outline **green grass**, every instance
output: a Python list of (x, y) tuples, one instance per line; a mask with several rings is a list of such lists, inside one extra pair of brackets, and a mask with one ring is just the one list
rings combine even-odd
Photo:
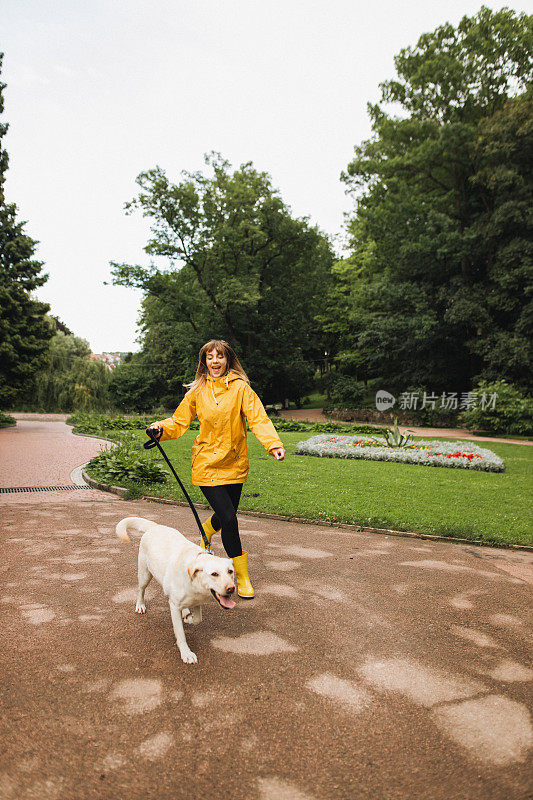
[[(506, 472), (497, 473), (349, 459), (321, 458), (296, 455), (296, 444), (311, 433), (283, 432), (282, 437), (287, 453), (285, 462), (277, 462), (268, 455), (252, 434), (248, 436), (250, 470), (239, 509), (276, 513), (327, 522), (346, 522), (360, 525), (479, 540), (489, 543), (533, 544), (533, 523), (531, 503), (533, 448), (524, 445), (485, 443), (505, 461)], [(195, 432), (188, 431), (181, 439), (164, 443), (165, 450), (194, 501), (206, 502), (200, 490), (191, 484), (190, 454)], [(144, 487), (143, 494), (182, 500), (183, 496), (173, 476), (169, 475), (167, 484)], [(139, 433), (140, 444), (146, 438)]]
[[(316, 392), (308, 395), (304, 398), (308, 402), (303, 402), (300, 409), (321, 409), (324, 405), (326, 401), (326, 395), (321, 393)], [(290, 407), (292, 409), (296, 408), (295, 404), (291, 402)]]

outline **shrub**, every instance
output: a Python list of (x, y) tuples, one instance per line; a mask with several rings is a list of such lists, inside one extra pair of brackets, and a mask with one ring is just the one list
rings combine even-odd
[(73, 425), (76, 431), (81, 433), (106, 435), (104, 434), (114, 431), (118, 432), (122, 431), (141, 430), (154, 421), (153, 417), (143, 416), (128, 417), (78, 411), (70, 416), (67, 421), (69, 424)]
[[(481, 380), (474, 390), (477, 394), (477, 400), (476, 407), (461, 413), (459, 419), (468, 429), (488, 431), (494, 433), (505, 433), (513, 435), (533, 435), (533, 399), (503, 379), (491, 382)], [(481, 409), (481, 401), (484, 395), (487, 400), (496, 393), (494, 408)]]
[(338, 408), (358, 408), (363, 401), (365, 393), (364, 385), (353, 377), (345, 374), (331, 372), (329, 380), (329, 401), (332, 406)]
[(134, 437), (123, 440), (118, 447), (103, 450), (99, 455), (91, 459), (88, 464), (91, 474), (103, 482), (113, 484), (120, 484), (126, 481), (145, 484), (164, 483), (167, 477), (167, 471), (159, 463), (139, 449), (138, 441)]
[(5, 414), (5, 413), (0, 411), (0, 428), (8, 426), (15, 425), (16, 423), (16, 419), (9, 415)]
[(278, 431), (303, 432), (330, 433), (381, 433), (381, 428), (375, 426), (367, 425), (332, 422), (317, 423), (300, 420), (293, 420), (280, 418), (275, 420), (274, 424)]
[[(94, 413), (78, 412), (71, 415), (67, 420), (68, 424), (73, 425), (77, 432), (104, 436), (110, 433), (120, 434), (121, 431), (131, 431), (133, 430), (142, 431), (157, 419), (165, 418), (168, 412), (159, 410), (149, 415), (140, 415), (127, 417)], [(199, 425), (198, 420), (194, 420), (191, 424), (191, 429), (198, 429)]]
[[(127, 417), (119, 416), (110, 416), (93, 413), (78, 412), (69, 417), (67, 422), (75, 427), (76, 432), (105, 436), (109, 435), (119, 437), (121, 431), (129, 431), (133, 430), (142, 431), (158, 417), (162, 418), (166, 413)], [(316, 423), (286, 419), (279, 417), (274, 420), (275, 427), (279, 431), (292, 431), (326, 433), (344, 432), (361, 433), (379, 433), (381, 428), (369, 425), (361, 425), (333, 422)], [(199, 422), (196, 418), (191, 424), (190, 429), (196, 431), (199, 427)]]

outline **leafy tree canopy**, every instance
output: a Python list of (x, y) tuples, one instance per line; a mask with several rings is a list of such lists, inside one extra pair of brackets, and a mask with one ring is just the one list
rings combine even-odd
[(144, 288), (146, 294), (143, 305), (144, 352), (153, 368), (166, 383), (168, 394), (182, 393), (181, 383), (193, 376), (200, 346), (211, 338), (226, 338), (236, 350), (251, 378), (268, 399), (302, 395), (313, 373), (313, 360), (321, 356), (323, 342), (314, 320), (332, 261), (332, 252), (326, 237), (304, 219), (295, 219), (272, 186), (270, 177), (247, 163), (236, 170), (216, 152), (205, 158), (211, 174), (184, 172), (182, 182), (173, 185), (159, 166), (137, 177), (140, 193), (126, 206), (127, 212), (140, 211), (152, 220), (152, 235), (145, 251), (150, 255), (168, 259), (168, 269), (112, 263), (114, 283)]
[(464, 17), (455, 29), (449, 22), (432, 32), (422, 35), (414, 48), (405, 48), (394, 58), (398, 79), (381, 83), (383, 101), (400, 103), (411, 117), (419, 119), (431, 119), (441, 122), (470, 121), (491, 115), (503, 105), (510, 94), (519, 93), (525, 90), (532, 77), (532, 18), (524, 13), (518, 15), (507, 7), (495, 12), (483, 6), (475, 17)]
[(30, 406), (50, 412), (67, 412), (75, 410), (93, 410), (106, 408), (108, 404), (108, 391), (109, 376), (103, 363), (90, 360), (91, 351), (87, 341), (71, 334), (66, 334), (58, 330), (51, 339), (41, 368), (35, 378), (35, 390)]
[(504, 9), (496, 14), (483, 7), (476, 17), (463, 19), (456, 30), (449, 24), (421, 37), (416, 47), (404, 49), (396, 59), (399, 79), (382, 83), (382, 103), (395, 102), (402, 105), (404, 117), (389, 116), (379, 104), (370, 108), (374, 137), (355, 148), (355, 157), (342, 177), (356, 199), (356, 213), (348, 225), (353, 255), (337, 266), (327, 314), (331, 320), (344, 308), (346, 323), (341, 333), (341, 354), (356, 350), (359, 371), (366, 377), (381, 377), (406, 389), (406, 382), (444, 390), (469, 388), (474, 380), (499, 376), (519, 382), (527, 381), (532, 359), (526, 336), (531, 326), (531, 256), (530, 235), (532, 126), (531, 122), (532, 18)]

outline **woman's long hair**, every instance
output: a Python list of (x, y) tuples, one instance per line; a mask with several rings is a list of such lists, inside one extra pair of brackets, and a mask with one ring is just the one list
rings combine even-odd
[(232, 348), (226, 341), (213, 339), (204, 344), (199, 353), (199, 362), (194, 380), (188, 384), (184, 384), (185, 388), (194, 391), (198, 391), (205, 385), (208, 374), (209, 374), (206, 362), (206, 354), (216, 348), (218, 354), (226, 357), (227, 362), (226, 375), (231, 371), (237, 375), (249, 384), (250, 382), (237, 356)]

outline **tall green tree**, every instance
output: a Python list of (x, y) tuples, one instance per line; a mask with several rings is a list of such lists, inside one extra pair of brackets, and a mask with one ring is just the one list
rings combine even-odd
[[(122, 363), (113, 370), (108, 387), (111, 405), (124, 412), (135, 411), (150, 411), (159, 405), (164, 405), (166, 409), (175, 406), (185, 391), (182, 385), (176, 383), (174, 392), (162, 376), (164, 372), (161, 364), (154, 364), (153, 358), (144, 350), (140, 352), (128, 354)], [(175, 370), (170, 376), (170, 380), (176, 380)]]
[[(533, 87), (529, 86), (527, 92), (506, 102), (502, 109), (480, 122), (474, 150), (477, 170), (472, 177), (472, 187), (481, 194), (483, 203), (472, 226), (486, 270), (483, 283), (484, 303), (476, 315), (480, 333), (467, 343), (471, 350), (483, 363), (482, 377), (490, 381), (503, 377), (515, 384), (531, 387), (531, 366), (533, 362), (533, 187), (532, 174), (533, 154)], [(468, 313), (468, 294), (463, 291), (465, 306), (460, 309), (461, 295), (453, 297), (455, 314)]]
[[(8, 155), (2, 143), (9, 126), (4, 122), (0, 122), (0, 408), (8, 408), (30, 396), (36, 373), (42, 363), (43, 356), (53, 332), (46, 319), (49, 306), (32, 298), (31, 292), (46, 282), (48, 276), (42, 273), (43, 262), (33, 259), (37, 242), (24, 233), (24, 222), (17, 221), (17, 206), (6, 201), (4, 188), (8, 166)], [(4, 111), (3, 91), (7, 85), (0, 81), (0, 114)], [(3, 58), (0, 53), (0, 73)]]
[[(527, 382), (532, 358), (526, 342), (531, 316), (530, 218), (526, 207), (531, 205), (531, 96), (527, 89), (532, 77), (532, 17), (505, 9), (495, 13), (484, 7), (474, 18), (465, 17), (456, 28), (447, 24), (421, 37), (414, 48), (405, 48), (395, 59), (398, 78), (382, 84), (381, 102), (369, 107), (374, 135), (355, 149), (355, 157), (342, 177), (356, 200), (356, 212), (349, 225), (352, 256), (335, 267), (335, 286), (328, 303), (328, 322), (343, 309), (347, 323), (341, 331), (341, 357), (354, 363), (364, 377), (380, 377), (393, 386), (425, 385), (434, 390), (466, 390), (479, 378), (503, 377), (519, 383)], [(401, 110), (399, 117), (386, 112), (387, 103)]]
[(226, 338), (237, 351), (250, 375), (267, 400), (299, 396), (309, 388), (315, 362), (322, 354), (324, 340), (314, 320), (327, 282), (333, 257), (328, 239), (304, 219), (295, 219), (271, 183), (271, 178), (248, 163), (235, 170), (215, 152), (205, 159), (211, 174), (185, 173), (182, 182), (173, 185), (159, 167), (141, 174), (137, 179), (141, 192), (127, 207), (128, 212), (138, 210), (152, 219), (152, 236), (145, 250), (148, 254), (169, 259), (169, 270), (113, 263), (114, 283), (141, 287), (147, 292), (143, 305), (144, 351), (155, 369), (161, 369), (171, 394), (180, 390), (183, 379), (192, 377), (200, 346), (210, 338)]
[(95, 410), (108, 408), (108, 387), (110, 376), (102, 362), (90, 360), (91, 351), (87, 341), (71, 334), (66, 334), (58, 329), (50, 341), (41, 368), (35, 378), (35, 388), (31, 402), (31, 406), (50, 412), (67, 412), (75, 410)]

